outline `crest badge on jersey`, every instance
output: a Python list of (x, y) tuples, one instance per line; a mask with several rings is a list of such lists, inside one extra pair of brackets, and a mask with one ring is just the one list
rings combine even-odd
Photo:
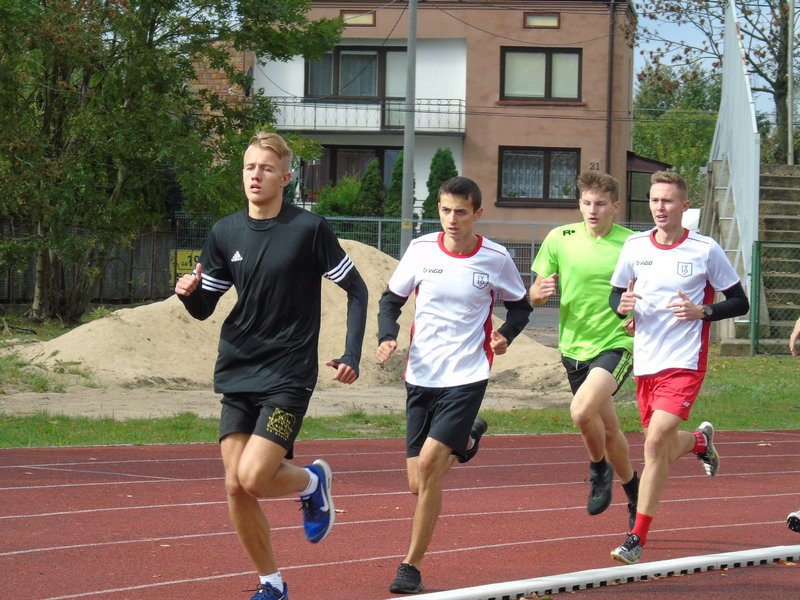
[(474, 272), (473, 275), (473, 284), (477, 289), (482, 289), (486, 288), (489, 284), (489, 274), (480, 272)]
[(692, 263), (688, 262), (677, 262), (677, 275), (684, 277), (688, 277), (692, 275)]

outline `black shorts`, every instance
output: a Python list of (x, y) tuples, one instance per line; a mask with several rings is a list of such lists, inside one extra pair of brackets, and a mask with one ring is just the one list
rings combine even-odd
[(286, 458), (293, 459), (293, 444), (299, 432), (308, 407), (312, 392), (305, 388), (298, 388), (273, 393), (224, 395), (221, 400), (220, 433), (219, 440), (233, 433), (243, 433), (260, 436), (276, 443), (287, 450)]
[(465, 458), (470, 432), (474, 421), (477, 416), (487, 388), (488, 379), (460, 386), (440, 388), (433, 388), (417, 386), (406, 383), (407, 395), (407, 458), (418, 457), (426, 439), (430, 437), (446, 445), (458, 456)]
[(591, 369), (596, 368), (602, 368), (611, 374), (615, 379), (617, 383), (616, 393), (632, 370), (633, 362), (632, 353), (625, 349), (613, 349), (604, 352), (589, 361), (578, 361), (562, 355), (562, 363), (566, 370), (571, 390), (574, 395), (586, 379)]

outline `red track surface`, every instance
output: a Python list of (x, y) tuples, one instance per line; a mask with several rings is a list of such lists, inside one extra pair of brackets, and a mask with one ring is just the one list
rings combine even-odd
[[(244, 590), (255, 587), (256, 578), (229, 524), (223, 492), (223, 471), (216, 444), (170, 446), (0, 450), (0, 598), (18, 600), (68, 598), (205, 599), (250, 598)], [(609, 558), (609, 550), (623, 541), (627, 523), (622, 490), (615, 482), (615, 503), (602, 515), (590, 518), (585, 511), (587, 459), (577, 435), (488, 436), (475, 460), (455, 467), (447, 477), (443, 512), (422, 570), (428, 592), (618, 565)], [(318, 546), (305, 542), (297, 502), (287, 498), (262, 503), (273, 527), (273, 541), (292, 600), (372, 600), (389, 598), (388, 585), (407, 547), (414, 501), (406, 488), (402, 439), (303, 442), (296, 449), (298, 465), (323, 456), (333, 467), (337, 521), (332, 534)], [(696, 460), (687, 457), (676, 463), (642, 560), (648, 561), (800, 543), (800, 535), (786, 529), (785, 514), (800, 507), (800, 431), (725, 432), (717, 434), (722, 463), (719, 476), (707, 478)], [(800, 566), (780, 564), (710, 572), (576, 592), (588, 599), (670, 597), (800, 599)], [(629, 436), (634, 462), (641, 464), (642, 435)]]

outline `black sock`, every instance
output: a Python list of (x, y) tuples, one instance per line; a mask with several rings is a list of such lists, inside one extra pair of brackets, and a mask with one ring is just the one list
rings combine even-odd
[(606, 469), (610, 468), (610, 466), (604, 457), (599, 462), (590, 461), (590, 471), (598, 473), (605, 473)]
[(630, 481), (622, 485), (623, 488), (629, 500), (636, 500), (638, 496), (638, 490), (639, 480), (638, 475), (635, 470)]

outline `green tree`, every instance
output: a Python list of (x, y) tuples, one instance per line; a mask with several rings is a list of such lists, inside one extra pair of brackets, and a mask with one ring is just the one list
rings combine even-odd
[(11, 234), (0, 241), (0, 263), (18, 268), (35, 261), (35, 293), (28, 315), (35, 319), (56, 316), (75, 322), (88, 306), (110, 250), (166, 220), (166, 185), (177, 182), (185, 208), (227, 212), (241, 205), (241, 157), (244, 145), (255, 130), (274, 122), (272, 105), (258, 94), (233, 102), (212, 90), (192, 88), (200, 64), (226, 72), (232, 88), (240, 90), (252, 84), (230, 53), (251, 50), (262, 58), (288, 60), (297, 54), (315, 57), (329, 50), (340, 36), (341, 20), (308, 21), (306, 0), (265, 3), (261, 0), (132, 0), (125, 2), (86, 2), (82, 0), (3, 0), (0, 4), (0, 213), (10, 221)]
[(700, 169), (706, 166), (714, 133), (721, 91), (721, 76), (709, 74), (698, 69), (677, 73), (667, 67), (659, 65), (650, 65), (640, 74), (634, 106), (633, 139), (633, 149), (635, 153), (670, 164), (686, 179), (693, 201), (705, 198), (705, 181)]
[(447, 180), (458, 175), (455, 164), (452, 152), (449, 148), (438, 148), (432, 159), (427, 185), (428, 195), (423, 205), (423, 218), (438, 218), (438, 191), (442, 183)]
[(320, 215), (327, 216), (354, 216), (354, 208), (360, 193), (361, 185), (357, 179), (353, 177), (343, 177), (334, 185), (325, 186), (321, 191), (319, 198), (313, 208), (313, 212)]
[(402, 191), (403, 169), (403, 153), (400, 152), (392, 168), (390, 184), (385, 199), (384, 203), (383, 216), (397, 218), (402, 217)]
[[(727, 3), (708, 0), (645, 0), (637, 3), (637, 9), (641, 18), (637, 36), (654, 49), (644, 52), (653, 64), (668, 64), (681, 69), (684, 74), (691, 74), (695, 66), (702, 63), (708, 64), (716, 71), (722, 64), (725, 10)], [(795, 28), (789, 21), (789, 0), (760, 0), (756, 2), (736, 2), (739, 18), (739, 33), (743, 39), (744, 56), (749, 70), (755, 77), (753, 91), (766, 93), (773, 98), (775, 108), (778, 150), (777, 157), (779, 161), (786, 161), (788, 144), (788, 115), (787, 100), (789, 76), (797, 77), (798, 63), (796, 59), (789, 61), (788, 54), (789, 40)], [(797, 34), (793, 48), (798, 52)], [(679, 34), (683, 39), (672, 39)]]
[(383, 184), (383, 179), (378, 159), (374, 159), (368, 166), (366, 170), (361, 176), (359, 193), (354, 206), (352, 216), (382, 216), (385, 194)]

